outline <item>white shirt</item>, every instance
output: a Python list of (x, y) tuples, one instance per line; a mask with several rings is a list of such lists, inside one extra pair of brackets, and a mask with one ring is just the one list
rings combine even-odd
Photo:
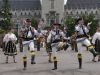
[(97, 39), (100, 40), (100, 32), (96, 32), (93, 36), (92, 43), (95, 44), (95, 42)]
[(7, 42), (11, 40), (13, 41), (17, 41), (17, 38), (15, 34), (13, 33), (9, 33), (5, 35), (3, 39), (3, 42)]
[[(56, 35), (56, 32), (52, 30), (51, 30), (47, 38), (47, 42), (50, 42), (52, 40), (50, 39), (56, 38), (54, 39), (59, 38), (55, 36), (53, 37), (51, 36)], [(59, 35), (61, 35), (64, 39), (68, 39), (64, 36), (66, 35), (60, 30)]]
[[(81, 26), (81, 24), (80, 26), (79, 24), (75, 26), (75, 30), (78, 31), (78, 35), (80, 35), (84, 34), (83, 30)], [(89, 31), (89, 30), (84, 24), (83, 27), (86, 33), (90, 32)]]

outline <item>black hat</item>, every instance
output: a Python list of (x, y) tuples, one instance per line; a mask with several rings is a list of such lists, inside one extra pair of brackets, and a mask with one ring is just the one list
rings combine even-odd
[(62, 25), (58, 23), (56, 23), (52, 25), (56, 26), (60, 26)]
[(81, 17), (77, 19), (76, 22), (77, 23), (82, 20), (84, 19), (82, 18)]
[(30, 19), (26, 19), (26, 22), (31, 22), (31, 20)]

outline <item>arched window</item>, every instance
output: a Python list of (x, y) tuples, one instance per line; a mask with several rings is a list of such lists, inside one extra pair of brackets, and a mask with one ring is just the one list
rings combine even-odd
[(83, 14), (83, 12), (81, 10), (81, 14)]
[(91, 11), (91, 14), (93, 14), (93, 11)]
[(98, 14), (98, 11), (96, 11), (95, 14)]
[(27, 15), (26, 11), (24, 15)]
[(31, 15), (30, 11), (28, 14), (29, 15)]
[(85, 14), (87, 14), (87, 11), (85, 11)]
[(77, 10), (76, 14), (79, 14)]
[(34, 14), (35, 18), (36, 16), (36, 11)]
[(15, 11), (15, 16), (17, 16), (17, 13)]
[(70, 13), (66, 12), (66, 15)]
[(23, 13), (21, 11), (21, 15), (23, 15)]
[(73, 14), (72, 10), (70, 13), (71, 14)]

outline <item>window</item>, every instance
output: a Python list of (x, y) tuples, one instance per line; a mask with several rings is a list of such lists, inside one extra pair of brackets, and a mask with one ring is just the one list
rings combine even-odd
[(51, 2), (51, 9), (54, 9), (54, 0), (50, 0)]
[(27, 13), (25, 11), (25, 15), (27, 15)]
[(21, 11), (21, 15), (23, 15), (23, 13)]
[(95, 14), (98, 14), (98, 11), (96, 11)]
[(28, 15), (31, 15), (30, 11)]

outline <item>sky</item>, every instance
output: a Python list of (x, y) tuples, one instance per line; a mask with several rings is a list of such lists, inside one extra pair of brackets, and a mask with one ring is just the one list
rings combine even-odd
[(64, 4), (66, 4), (67, 0), (64, 0)]
[[(68, 0), (64, 0), (64, 4), (66, 4), (66, 1)], [(43, 0), (41, 0), (41, 1), (42, 1)]]

